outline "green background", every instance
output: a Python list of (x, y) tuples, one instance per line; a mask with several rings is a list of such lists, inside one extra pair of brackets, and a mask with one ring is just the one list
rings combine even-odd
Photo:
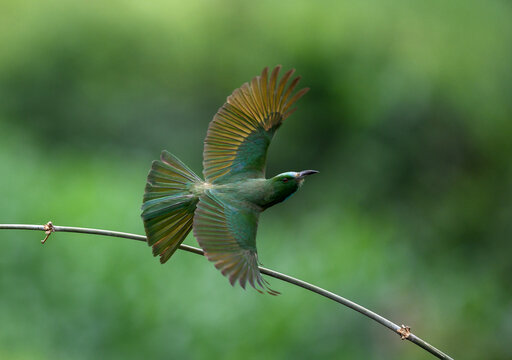
[[(362, 304), (399, 324), (408, 324), (416, 334), (458, 359), (512, 359), (512, 244), (512, 5), (505, 1), (225, 1), (1, 1), (0, 6), (0, 223), (57, 224), (144, 233), (139, 211), (149, 163), (167, 148), (200, 175), (203, 139), (210, 119), (231, 91), (269, 66), (295, 67), (311, 90), (298, 104), (298, 111), (286, 121), (269, 150), (268, 176), (290, 170), (316, 169), (321, 173), (309, 179), (296, 196), (262, 214), (258, 236), (260, 258), (265, 266), (307, 280)], [(143, 243), (122, 239), (63, 233), (53, 234), (45, 246), (40, 245), (44, 233), (0, 230), (0, 358), (5, 359), (287, 359), (432, 359), (431, 355), (355, 312), (291, 285), (268, 279), (281, 296), (274, 297), (234, 288), (206, 259), (180, 251), (163, 267)], [(185, 243), (197, 244), (191, 235)]]

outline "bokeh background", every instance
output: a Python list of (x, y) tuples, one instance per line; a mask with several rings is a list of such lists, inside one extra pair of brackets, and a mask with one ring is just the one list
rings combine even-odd
[[(313, 168), (319, 170), (293, 198), (261, 215), (258, 239), (260, 258), (264, 265), (337, 292), (395, 321), (409, 325), (416, 334), (458, 359), (512, 359), (512, 244), (512, 5), (505, 1), (258, 1), (36, 1), (3, 0), (0, 4), (0, 223), (27, 223), (93, 227), (143, 234), (139, 210), (149, 164), (165, 148), (201, 174), (202, 144), (209, 121), (231, 91), (269, 66), (294, 67), (311, 89), (277, 135), (269, 151), (268, 174)], [(67, 233), (55, 233), (44, 247), (39, 244), (44, 233), (0, 230), (0, 359), (312, 359), (432, 359), (431, 355), (355, 312), (298, 288), (270, 279), (271, 285), (283, 295), (274, 297), (234, 288), (204, 258), (180, 251), (163, 267), (142, 242)], [(196, 245), (192, 235), (185, 243)]]

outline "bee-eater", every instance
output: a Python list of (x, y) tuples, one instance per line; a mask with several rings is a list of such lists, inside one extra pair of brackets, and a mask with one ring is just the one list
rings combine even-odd
[(203, 164), (204, 181), (195, 174), (175, 156), (164, 150), (159, 160), (154, 161), (147, 178), (142, 208), (142, 215), (148, 243), (152, 248), (154, 256), (160, 255), (160, 263), (165, 263), (177, 249), (192, 229), (194, 234), (206, 257), (227, 277), (233, 286), (237, 281), (245, 290), (247, 282), (258, 291), (264, 290), (274, 295), (279, 293), (270, 289), (259, 271), (256, 244), (256, 236), (259, 214), (266, 209), (286, 199), (298, 190), (307, 176), (318, 172), (313, 170), (284, 172), (269, 179), (265, 179), (265, 166), (268, 147), (273, 136), (282, 123), (294, 110), (290, 107), (310, 89), (305, 88), (291, 95), (301, 77), (296, 78), (287, 85), (295, 70), (290, 70), (278, 81), (280, 66), (276, 66), (268, 78), (267, 68), (258, 76), (234, 91), (210, 122), (204, 143)]

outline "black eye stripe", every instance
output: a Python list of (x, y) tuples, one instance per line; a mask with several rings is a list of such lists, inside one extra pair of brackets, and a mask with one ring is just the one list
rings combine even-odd
[(287, 178), (283, 178), (282, 181), (286, 183), (289, 179)]

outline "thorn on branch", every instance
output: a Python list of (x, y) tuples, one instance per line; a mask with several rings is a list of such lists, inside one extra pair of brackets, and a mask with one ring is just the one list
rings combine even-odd
[(41, 241), (42, 244), (44, 244), (51, 234), (51, 233), (55, 232), (55, 229), (51, 221), (48, 222), (48, 223), (44, 225), (45, 234), (46, 234), (45, 238), (42, 240)]
[(406, 326), (402, 324), (400, 329), (397, 330), (397, 331), (400, 335), (402, 340), (404, 340), (408, 338), (411, 333), (410, 328), (409, 326)]

